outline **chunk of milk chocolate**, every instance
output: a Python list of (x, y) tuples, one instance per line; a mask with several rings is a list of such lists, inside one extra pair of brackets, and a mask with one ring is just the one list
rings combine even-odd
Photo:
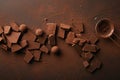
[(4, 34), (9, 34), (11, 30), (11, 26), (6, 26), (2, 27), (4, 28)]
[(56, 33), (57, 24), (55, 23), (48, 23), (46, 24), (47, 26), (46, 33), (47, 35), (51, 34), (55, 35)]
[(43, 53), (48, 53), (49, 52), (48, 48), (44, 45), (42, 45), (40, 49)]
[(75, 33), (73, 32), (69, 32), (65, 41), (67, 44), (73, 44), (73, 40), (75, 37)]
[(64, 39), (65, 37), (65, 30), (59, 27), (58, 32), (58, 37)]
[(66, 24), (61, 23), (60, 26), (62, 29), (66, 30), (70, 30), (71, 28), (71, 26)]
[(19, 31), (19, 27), (17, 23), (13, 22), (10, 22), (10, 26), (11, 26), (13, 31)]
[(33, 58), (33, 57), (32, 53), (28, 50), (26, 50), (24, 60), (26, 63), (30, 63), (30, 62)]

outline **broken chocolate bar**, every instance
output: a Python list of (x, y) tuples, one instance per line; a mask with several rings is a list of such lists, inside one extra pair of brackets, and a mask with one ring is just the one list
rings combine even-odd
[(65, 41), (67, 44), (73, 44), (73, 40), (75, 37), (75, 33), (73, 32), (69, 32)]
[(9, 34), (11, 30), (11, 26), (6, 26), (2, 27), (4, 28), (4, 34)]
[(33, 58), (33, 57), (32, 53), (28, 50), (26, 50), (24, 60), (26, 63), (30, 63), (30, 62)]
[(66, 30), (70, 30), (71, 28), (71, 26), (66, 24), (61, 23), (60, 26), (62, 29)]
[(17, 43), (20, 37), (21, 33), (22, 32), (13, 32), (15, 31), (11, 32), (11, 34), (10, 35), (6, 35), (7, 41), (8, 39), (10, 43)]
[(13, 31), (19, 31), (19, 27), (17, 23), (13, 22), (10, 22), (10, 26), (11, 26)]
[(40, 47), (40, 43), (32, 41), (28, 41), (28, 49), (30, 50), (39, 49)]
[(81, 57), (85, 60), (89, 61), (93, 58), (93, 54), (89, 52), (83, 52), (81, 55)]
[(56, 40), (55, 35), (51, 34), (48, 36), (48, 44), (50, 44), (52, 46), (56, 45)]
[(65, 30), (59, 27), (58, 32), (58, 37), (64, 39), (65, 37)]
[(48, 23), (46, 24), (47, 26), (46, 33), (47, 35), (51, 34), (55, 35), (56, 33), (57, 24), (55, 23)]
[(11, 49), (12, 52), (14, 53), (22, 49), (22, 47), (20, 45), (16, 44), (12, 44)]
[(33, 55), (34, 59), (34, 61), (40, 61), (41, 51), (39, 50), (35, 50), (31, 51)]
[(37, 36), (33, 34), (31, 30), (27, 30), (26, 34), (25, 32), (22, 38), (22, 40), (33, 41), (35, 41), (36, 37)]
[(97, 49), (96, 45), (86, 44), (88, 43), (86, 43), (83, 48), (82, 50), (85, 51), (92, 52), (96, 52), (97, 50)]
[(42, 45), (40, 49), (43, 53), (48, 53), (49, 52), (48, 48), (44, 45)]

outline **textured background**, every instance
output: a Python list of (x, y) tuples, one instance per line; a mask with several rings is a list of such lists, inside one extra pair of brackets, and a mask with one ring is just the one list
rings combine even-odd
[[(35, 62), (32, 64), (26, 64), (23, 59), (24, 54), (15, 55), (11, 53), (8, 53), (0, 49), (0, 80), (52, 80), (120, 80), (120, 52), (120, 48), (116, 46), (113, 42), (109, 40), (105, 40), (101, 39), (99, 43), (101, 50), (97, 55), (101, 60), (103, 62), (103, 66), (101, 70), (99, 70), (93, 74), (92, 74), (88, 72), (84, 69), (82, 64), (82, 60), (78, 55), (73, 48), (66, 44), (65, 45), (63, 40), (58, 39), (58, 46), (59, 44), (61, 51), (62, 49), (62, 56), (60, 57), (56, 57), (53, 55), (44, 55), (42, 59), (42, 62), (37, 63)], [(96, 22), (100, 19), (104, 17), (110, 18), (115, 24), (115, 30), (116, 34), (120, 35), (120, 0), (0, 0), (0, 25), (2, 25), (6, 24), (11, 21), (15, 21), (19, 23), (19, 24), (23, 23), (27, 24), (29, 28), (34, 29), (39, 27), (44, 28), (44, 24), (43, 20), (45, 17), (49, 19), (48, 23), (49, 22), (55, 22), (59, 23), (61, 22), (65, 23), (70, 24), (74, 21), (79, 23), (83, 22), (85, 25), (86, 31), (86, 35), (90, 36), (90, 34), (94, 35), (94, 27)]]

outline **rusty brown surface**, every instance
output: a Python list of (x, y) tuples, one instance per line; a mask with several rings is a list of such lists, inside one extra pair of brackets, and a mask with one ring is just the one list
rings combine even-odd
[[(78, 55), (73, 48), (66, 44), (63, 40), (59, 39), (58, 41), (59, 41), (58, 45), (62, 51), (62, 55), (61, 57), (57, 57), (53, 55), (47, 55), (43, 56), (42, 61), (42, 62), (30, 64), (26, 64), (23, 59), (24, 54), (20, 54), (16, 55), (14, 54), (8, 53), (0, 49), (0, 80), (52, 80), (120, 80), (120, 50), (113, 42), (109, 40), (105, 40), (101, 39), (99, 45), (101, 49), (101, 50), (98, 54), (98, 56), (101, 60), (103, 62), (103, 66), (101, 70), (99, 70), (93, 74), (92, 74), (88, 72), (84, 69), (82, 64), (82, 60)], [(116, 33), (120, 36), (120, 8), (119, 10), (120, 5), (120, 1), (118, 0), (69, 0), (0, 0), (0, 25), (4, 25), (12, 21), (15, 21), (19, 23), (19, 24), (24, 23), (28, 25), (31, 29), (37, 28), (39, 27), (44, 28), (44, 18), (48, 18), (48, 22), (54, 22), (61, 23), (59, 22), (70, 24), (73, 22), (81, 23), (82, 21), (85, 25), (86, 31), (87, 35), (93, 34), (94, 36), (94, 27), (97, 21), (103, 17), (105, 17), (109, 18), (117, 25), (115, 28)]]

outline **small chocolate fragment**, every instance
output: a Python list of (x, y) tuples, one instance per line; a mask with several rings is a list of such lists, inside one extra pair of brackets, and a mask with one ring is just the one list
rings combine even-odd
[(37, 36), (33, 34), (31, 30), (27, 30), (27, 32), (23, 35), (22, 40), (33, 41), (35, 41), (36, 37)]
[(7, 41), (8, 39), (10, 43), (17, 43), (20, 37), (21, 33), (22, 32), (13, 32), (15, 31), (11, 32), (11, 34), (10, 35), (6, 35)]
[(90, 39), (90, 43), (92, 44), (96, 44), (98, 42), (98, 38), (96, 36), (92, 36)]
[(75, 44), (79, 43), (80, 39), (81, 38), (74, 38), (73, 40), (73, 44)]
[(80, 23), (82, 24), (74, 24), (75, 27), (74, 30), (75, 28), (74, 32), (80, 34), (78, 33), (83, 33), (84, 31), (84, 24)]
[(40, 49), (42, 52), (47, 53), (49, 52), (48, 48), (44, 45), (42, 45)]
[(75, 35), (77, 38), (81, 38), (82, 35), (78, 33), (79, 34), (75, 34)]
[(11, 49), (12, 52), (14, 53), (22, 49), (22, 47), (20, 45), (16, 44), (12, 44)]
[(32, 53), (28, 50), (26, 50), (24, 60), (26, 63), (30, 63), (30, 62), (33, 58), (33, 57)]
[(0, 36), (3, 32), (3, 29), (1, 25), (0, 28)]
[(19, 28), (19, 31), (24, 32), (27, 30), (27, 26), (25, 24), (21, 24)]
[(11, 30), (11, 26), (6, 26), (2, 27), (4, 28), (4, 34), (9, 34)]
[(45, 34), (41, 35), (43, 36), (38, 36), (36, 40), (36, 42), (39, 42), (41, 44), (45, 44), (45, 43), (47, 40), (47, 35)]
[(100, 68), (101, 66), (101, 61), (95, 58), (91, 61), (89, 68), (88, 66), (87, 70), (90, 72), (94, 72), (95, 70)]
[(47, 23), (47, 27), (46, 32), (47, 35), (51, 34), (55, 35), (56, 33), (57, 24), (55, 23)]
[(82, 50), (85, 51), (92, 52), (96, 52), (97, 50), (96, 45), (86, 44), (88, 43), (86, 43), (83, 48)]
[(88, 61), (83, 61), (83, 64), (86, 69), (89, 65)]
[(40, 59), (41, 51), (39, 50), (33, 50), (32, 52), (34, 59), (34, 61), (40, 61)]
[(81, 57), (85, 60), (89, 61), (93, 58), (93, 54), (89, 52), (83, 52), (81, 55)]
[(88, 41), (85, 39), (80, 39), (79, 44), (81, 46), (82, 46)]
[(55, 35), (51, 34), (48, 36), (48, 44), (50, 44), (52, 46), (56, 45), (56, 40)]
[(51, 53), (55, 53), (54, 54), (58, 52), (59, 50), (58, 46), (53, 46), (51, 49)]
[(67, 30), (67, 31), (71, 29), (71, 26), (66, 24), (61, 23), (60, 26), (62, 29)]
[(64, 39), (65, 37), (65, 30), (64, 30), (59, 27), (58, 33), (58, 37)]
[(38, 36), (41, 36), (43, 33), (42, 29), (36, 29), (35, 33), (37, 37)]
[(5, 44), (9, 47), (7, 48), (11, 48), (12, 44), (12, 43), (9, 42), (11, 41), (7, 40), (7, 44)]
[(30, 50), (39, 49), (40, 47), (40, 43), (32, 41), (28, 41), (28, 49)]
[(16, 24), (18, 23), (12, 22), (11, 21), (10, 26), (11, 26), (13, 31), (19, 31), (19, 26)]
[(65, 41), (67, 44), (73, 44), (73, 40), (75, 37), (75, 33), (73, 32), (69, 32)]
[(28, 44), (27, 40), (23, 40), (20, 42), (20, 46), (23, 48), (25, 48)]

